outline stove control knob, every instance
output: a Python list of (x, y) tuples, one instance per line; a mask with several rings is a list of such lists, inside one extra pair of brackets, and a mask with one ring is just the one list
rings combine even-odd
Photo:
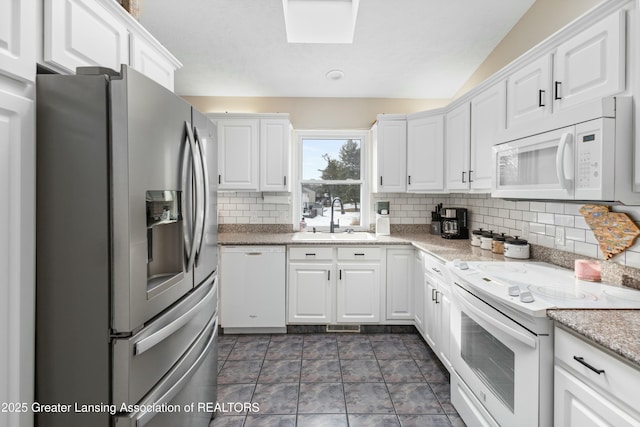
[(460, 261), (458, 267), (461, 270), (467, 270), (469, 267), (466, 261)]
[(515, 297), (520, 295), (520, 287), (517, 285), (511, 285), (510, 287), (509, 285), (508, 292), (509, 296)]
[(524, 303), (530, 303), (536, 300), (534, 298), (530, 291), (525, 291), (520, 293), (520, 301)]

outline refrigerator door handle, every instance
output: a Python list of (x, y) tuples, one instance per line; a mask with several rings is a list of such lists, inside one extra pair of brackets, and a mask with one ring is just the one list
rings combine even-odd
[[(191, 270), (194, 267), (196, 255), (196, 251), (198, 240), (197, 236), (203, 233), (202, 232), (203, 224), (201, 218), (202, 212), (201, 203), (201, 199), (198, 195), (203, 187), (202, 180), (202, 172), (201, 163), (197, 160), (198, 156), (198, 148), (195, 143), (195, 139), (192, 131), (191, 124), (187, 121), (185, 121), (185, 125), (187, 134), (188, 144), (190, 148), (191, 156), (191, 162), (193, 169), (193, 173), (195, 177), (195, 189), (196, 195), (194, 198), (194, 209), (196, 217), (194, 223), (192, 233), (193, 239), (191, 243), (191, 247), (188, 254), (187, 271)], [(185, 184), (185, 190), (190, 178), (187, 174), (186, 178), (184, 175), (182, 176), (186, 179)]]
[(203, 184), (199, 189), (201, 196), (202, 204), (200, 222), (201, 220), (201, 230), (200, 234), (196, 236), (198, 240), (196, 246), (196, 264), (201, 251), (204, 238), (206, 220), (209, 208), (209, 175), (205, 159), (203, 154), (204, 152), (204, 148), (199, 133), (198, 128), (194, 126), (194, 134), (195, 144), (197, 151), (198, 159), (195, 161), (199, 161), (202, 169), (202, 176)]
[(201, 310), (203, 306), (207, 306), (209, 302), (215, 295), (217, 291), (217, 286), (213, 286), (211, 289), (199, 302), (186, 312), (161, 329), (135, 343), (133, 347), (135, 356), (142, 354), (161, 342), (165, 340), (189, 322)]
[[(215, 342), (217, 334), (216, 331), (218, 327), (217, 317), (214, 316), (204, 330), (212, 330), (211, 335), (208, 340), (204, 350), (198, 358), (179, 380), (174, 383), (163, 395), (152, 403), (159, 406), (170, 403), (174, 397), (178, 395), (178, 394), (192, 378), (204, 361)], [(141, 412), (138, 418), (136, 418), (136, 427), (143, 427), (149, 423), (158, 412)]]

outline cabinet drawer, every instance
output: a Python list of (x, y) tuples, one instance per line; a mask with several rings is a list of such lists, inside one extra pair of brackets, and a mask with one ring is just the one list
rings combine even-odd
[(424, 254), (424, 263), (425, 273), (426, 273), (443, 280), (447, 282), (448, 278), (446, 267), (444, 264), (434, 257), (428, 254)]
[(333, 248), (329, 247), (296, 247), (294, 248), (289, 248), (289, 259), (292, 260), (333, 260)]
[[(633, 367), (576, 336), (560, 328), (555, 328), (555, 365), (562, 365), (567, 368), (577, 377), (589, 384), (593, 385), (634, 408), (640, 407), (640, 396), (637, 392), (640, 388), (640, 370)], [(604, 371), (599, 374), (584, 364), (589, 365), (595, 369)]]
[(338, 248), (338, 260), (381, 260), (381, 248), (352, 248)]

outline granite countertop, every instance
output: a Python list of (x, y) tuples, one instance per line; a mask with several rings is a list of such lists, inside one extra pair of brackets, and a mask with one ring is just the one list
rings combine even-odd
[(411, 245), (421, 250), (427, 251), (446, 262), (456, 259), (471, 261), (504, 261), (506, 257), (470, 245), (470, 239), (457, 240), (453, 239), (445, 239), (439, 236), (426, 233), (410, 234), (393, 234), (389, 236), (378, 236), (376, 240), (340, 241), (314, 241), (292, 240), (296, 233), (230, 233), (226, 232), (218, 234), (218, 244), (223, 245), (295, 245), (299, 246), (320, 245), (329, 245), (333, 246), (340, 245), (360, 246), (367, 245)]
[[(349, 245), (353, 246), (372, 245), (410, 245), (427, 252), (445, 261), (457, 259), (469, 261), (509, 261), (502, 255), (494, 254), (490, 251), (471, 246), (469, 240), (450, 240), (426, 233), (394, 233), (389, 236), (378, 236), (376, 240), (366, 241), (315, 241), (293, 240), (295, 233), (247, 233), (225, 232), (218, 235), (218, 244), (223, 245), (295, 245), (299, 246), (320, 245)], [(547, 312), (550, 318), (594, 342), (599, 344), (640, 368), (640, 310), (553, 309)], [(550, 261), (543, 258), (534, 261)]]
[(613, 309), (607, 310), (554, 309), (547, 311), (547, 315), (559, 324), (563, 325), (590, 340), (610, 350), (624, 359), (635, 364), (640, 369), (640, 310)]

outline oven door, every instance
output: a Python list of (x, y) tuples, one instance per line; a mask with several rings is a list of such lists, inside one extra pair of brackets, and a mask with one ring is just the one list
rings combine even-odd
[[(455, 284), (452, 288), (454, 294), (451, 319), (452, 337), (452, 364), (457, 376), (461, 379), (466, 387), (452, 387), (452, 401), (463, 417), (475, 417), (474, 421), (465, 418), (466, 423), (472, 425), (490, 425), (531, 427), (539, 425), (539, 406), (540, 342), (539, 337), (519, 325), (459, 286)], [(487, 412), (491, 415), (489, 419), (482, 419)], [(466, 389), (472, 394), (464, 395)]]

